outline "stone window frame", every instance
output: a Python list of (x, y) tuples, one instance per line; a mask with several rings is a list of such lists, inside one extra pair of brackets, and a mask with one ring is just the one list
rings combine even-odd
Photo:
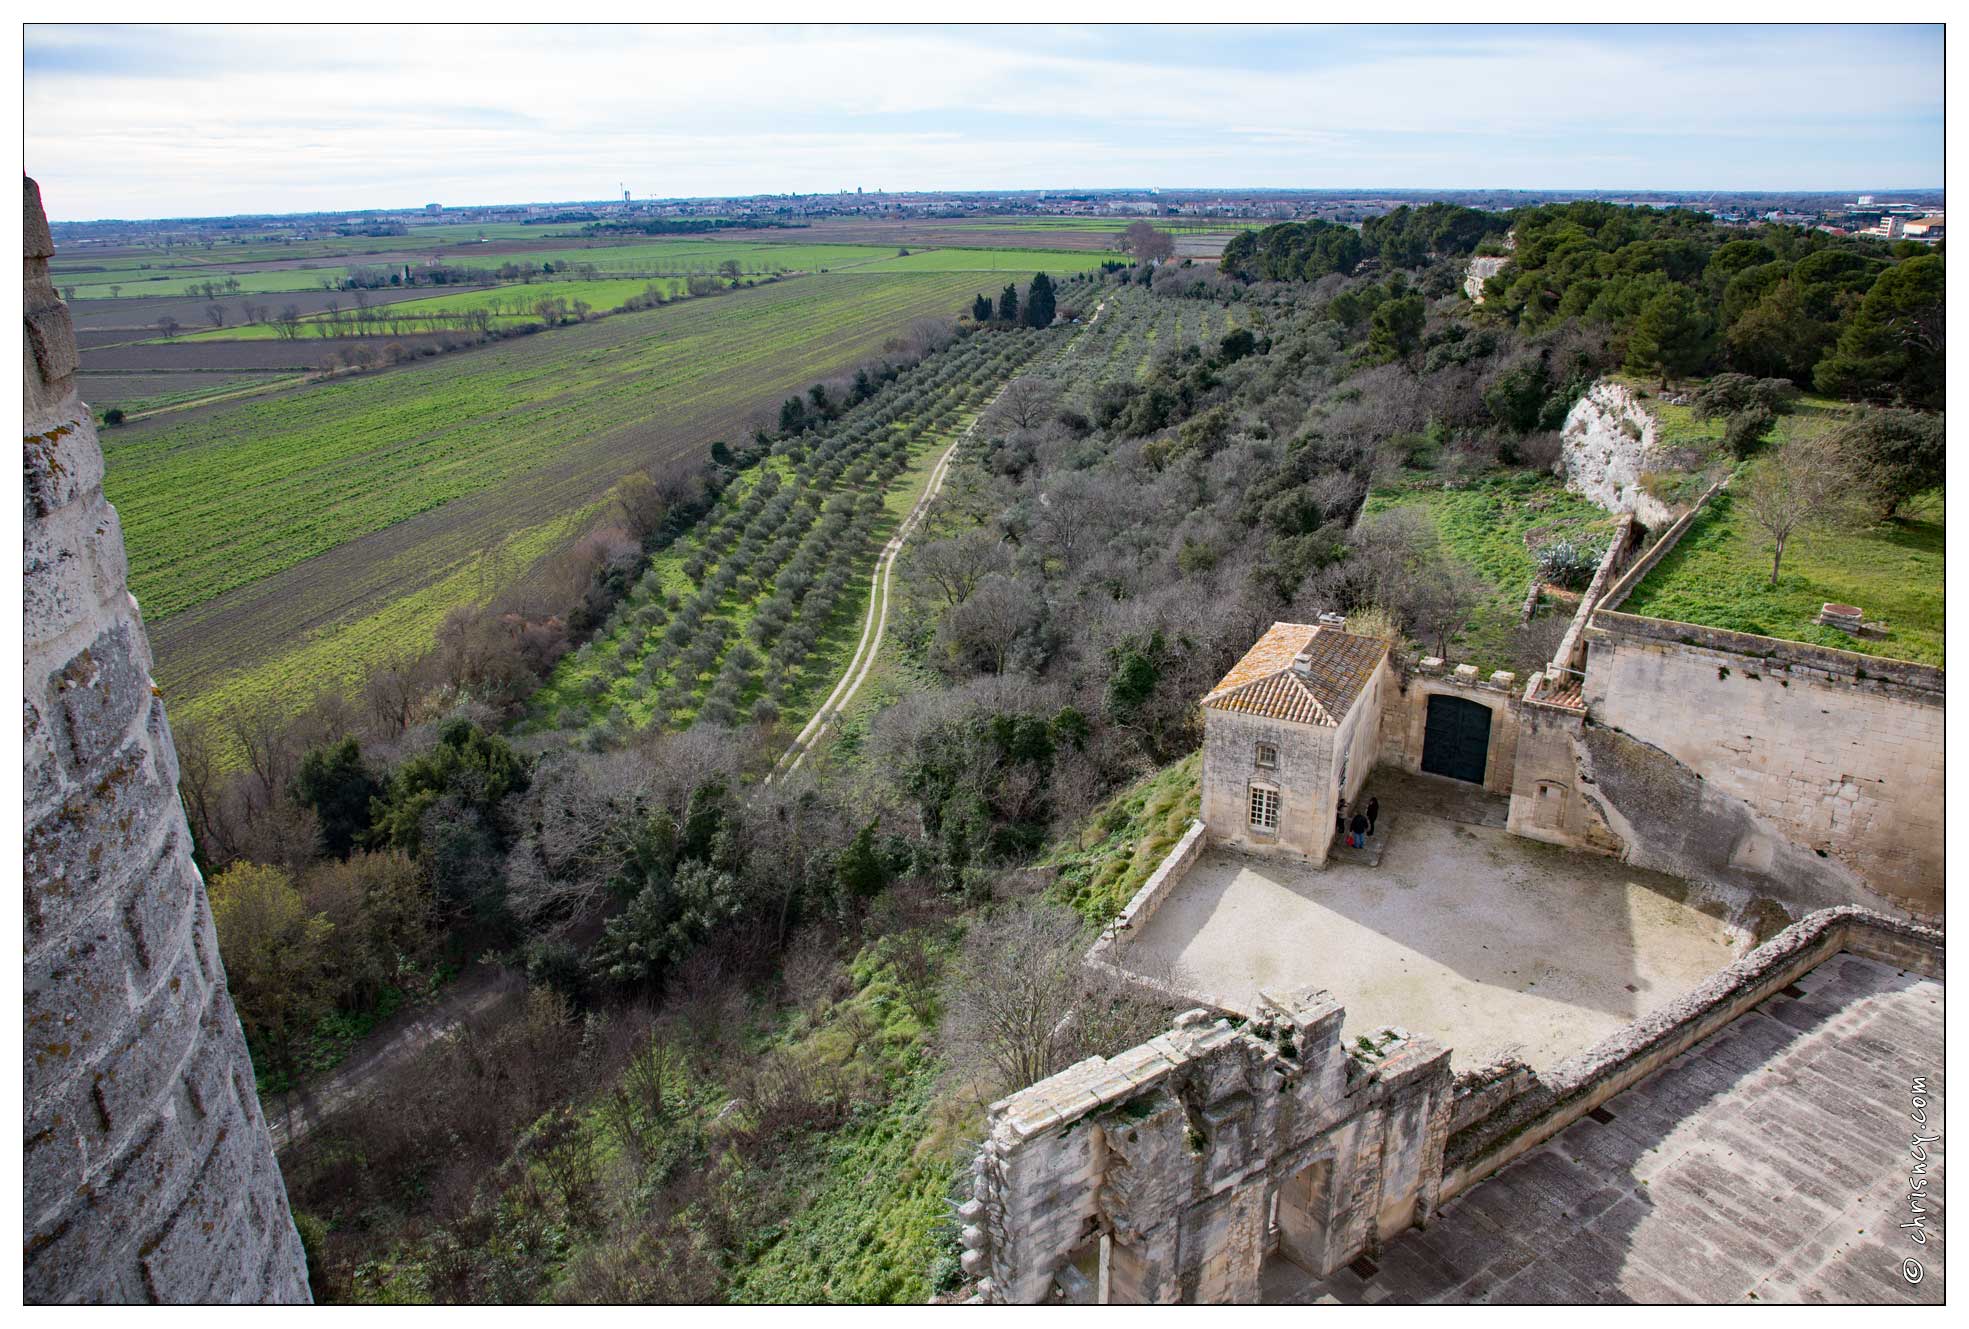
[(1262, 741), (1255, 743), (1254, 766), (1259, 769), (1274, 770), (1278, 768), (1279, 751), (1276, 744)]
[[(1263, 836), (1275, 837), (1278, 833), (1282, 819), (1282, 794), (1278, 786), (1267, 782), (1253, 781), (1247, 785), (1247, 827), (1251, 832)], [(1261, 819), (1267, 809), (1270, 814), (1269, 823)]]

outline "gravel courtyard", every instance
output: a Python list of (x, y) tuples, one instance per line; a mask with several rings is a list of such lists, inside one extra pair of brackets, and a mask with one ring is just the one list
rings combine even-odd
[(1454, 1066), (1468, 1069), (1510, 1052), (1538, 1068), (1555, 1064), (1694, 987), (1749, 947), (1742, 931), (1686, 902), (1689, 888), (1676, 879), (1514, 837), (1501, 830), (1407, 811), (1393, 829), (1379, 867), (1332, 862), (1322, 871), (1213, 849), (1196, 864), (1122, 952), (1121, 963), (1151, 974), (1175, 973), (1182, 989), (1220, 1005), (1249, 1012), (1259, 991), (1323, 986), (1347, 1007), (1349, 1037), (1391, 1023), (1452, 1047)]

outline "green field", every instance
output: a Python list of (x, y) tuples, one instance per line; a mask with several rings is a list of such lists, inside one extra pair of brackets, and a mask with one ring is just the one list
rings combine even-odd
[(107, 490), (124, 519), (133, 590), (142, 602), (175, 714), (195, 716), (222, 701), (302, 704), (292, 681), (347, 682), (382, 654), (423, 644), (450, 605), (495, 593), (569, 530), (624, 472), (697, 452), (713, 439), (742, 437), (786, 395), (878, 352), (885, 340), (918, 316), (953, 314), (971, 290), (963, 275), (818, 276), (558, 330), (403, 367), (138, 423), (106, 434)]
[(1616, 520), (1610, 513), (1565, 490), (1561, 482), (1548, 475), (1518, 472), (1491, 476), (1465, 489), (1422, 488), (1377, 492), (1369, 497), (1365, 512), (1370, 515), (1399, 507), (1425, 512), (1445, 554), (1471, 571), (1483, 589), (1464, 629), (1451, 640), (1451, 663), (1474, 663), (1482, 674), (1512, 666), (1514, 639), (1527, 589), (1537, 567), (1531, 549), (1563, 536), (1604, 549)]
[[(1944, 499), (1938, 490), (1912, 502), (1902, 520), (1843, 531), (1805, 532), (1788, 540), (1777, 587), (1770, 585), (1771, 543), (1726, 490), (1712, 499), (1674, 549), (1656, 565), (1621, 606), (1620, 611), (1935, 665), (1944, 665)], [(1884, 638), (1855, 637), (1812, 621), (1826, 602), (1853, 604), (1887, 627)]]

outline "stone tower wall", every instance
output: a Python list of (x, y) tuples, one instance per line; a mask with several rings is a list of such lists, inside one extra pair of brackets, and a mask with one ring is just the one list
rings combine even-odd
[(169, 727), (149, 675), (150, 653), (135, 600), (128, 592), (121, 526), (100, 488), (105, 466), (90, 414), (76, 392), (77, 351), (70, 317), (47, 276), (53, 246), (35, 182), (25, 181), (24, 530), (24, 1298), (30, 1302), (305, 1302), (310, 1299), (303, 1254), (260, 1107), (241, 1030), (227, 990), (203, 883), (192, 861)]

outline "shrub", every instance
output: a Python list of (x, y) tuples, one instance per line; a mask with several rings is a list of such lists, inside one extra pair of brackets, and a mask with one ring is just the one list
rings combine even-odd
[(1541, 547), (1534, 553), (1541, 578), (1547, 582), (1571, 590), (1583, 590), (1590, 582), (1604, 553), (1600, 548), (1562, 537)]

